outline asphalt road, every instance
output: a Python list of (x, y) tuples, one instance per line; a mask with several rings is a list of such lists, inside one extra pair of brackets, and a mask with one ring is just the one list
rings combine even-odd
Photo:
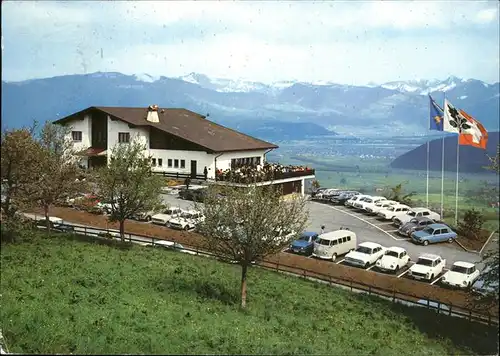
[[(424, 246), (413, 244), (408, 238), (404, 238), (394, 233), (395, 227), (391, 225), (391, 222), (382, 222), (373, 217), (363, 214), (342, 206), (333, 206), (316, 202), (310, 201), (307, 204), (309, 211), (309, 222), (306, 230), (320, 232), (321, 225), (325, 225), (325, 232), (337, 230), (341, 227), (346, 227), (355, 232), (359, 243), (368, 241), (378, 243), (385, 247), (398, 246), (406, 249), (413, 261), (417, 260), (418, 256), (425, 253), (437, 254), (446, 260), (446, 266), (449, 267), (456, 261), (462, 261), (475, 263), (481, 270), (482, 266), (479, 262), (482, 258), (477, 254), (465, 251), (455, 243), (443, 243)], [(194, 208), (194, 202), (183, 200), (173, 195), (168, 195), (162, 194), (163, 201), (171, 206), (175, 206), (185, 209), (190, 209)]]

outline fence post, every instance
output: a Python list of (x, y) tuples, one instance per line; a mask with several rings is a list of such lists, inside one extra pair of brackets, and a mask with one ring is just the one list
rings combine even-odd
[(442, 302), (438, 301), (438, 305), (437, 312), (439, 315), (440, 311), (441, 303)]
[(394, 304), (395, 300), (395, 293), (396, 295), (394, 288), (393, 291), (393, 300), (392, 300)]
[(307, 276), (306, 271), (304, 268), (303, 271), (304, 278), (305, 280)]
[(88, 227), (84, 226), (84, 235), (87, 236), (87, 228)]
[(471, 321), (472, 316), (472, 312), (469, 308), (469, 321)]
[(329, 285), (332, 286), (332, 278), (330, 274), (329, 277)]
[(371, 287), (369, 284), (368, 289), (369, 295), (371, 295)]
[(452, 305), (451, 303), (450, 303), (449, 307), (450, 305), (449, 312), (449, 316), (451, 316), (452, 312)]
[(351, 293), (353, 289), (352, 284), (352, 279), (350, 279), (350, 287)]

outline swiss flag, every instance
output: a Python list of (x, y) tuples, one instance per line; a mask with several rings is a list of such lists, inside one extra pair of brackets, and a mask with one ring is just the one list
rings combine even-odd
[(488, 133), (482, 124), (464, 111), (459, 109), (460, 114), (466, 119), (470, 127), (470, 128), (462, 130), (459, 136), (459, 145), (466, 145), (484, 149), (486, 149), (487, 144), (488, 140)]

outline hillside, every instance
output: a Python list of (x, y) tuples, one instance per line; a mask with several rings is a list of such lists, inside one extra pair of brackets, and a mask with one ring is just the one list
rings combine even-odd
[[(495, 156), (497, 151), (497, 146), (499, 143), (500, 132), (489, 132), (489, 138), (487, 148), (488, 149), (484, 150), (468, 146), (460, 146), (459, 153), (459, 171), (465, 173), (482, 173), (489, 172), (482, 167), (489, 165), (488, 155)], [(396, 158), (390, 165), (393, 168), (417, 170), (427, 170), (427, 144), (422, 145)], [(445, 138), (445, 171), (456, 171), (457, 135), (452, 135)], [(430, 170), (440, 171), (442, 168), (442, 139), (430, 140), (429, 153), (429, 166)]]
[(371, 86), (356, 86), (327, 83), (318, 84), (293, 82), (266, 84), (251, 82), (214, 79), (195, 73), (181, 78), (153, 77), (144, 74), (140, 76), (99, 72), (85, 75), (70, 75), (17, 82), (2, 82), (2, 121), (4, 126), (20, 126), (30, 124), (34, 118), (42, 122), (56, 119), (91, 106), (145, 106), (157, 104), (163, 107), (182, 107), (204, 114), (209, 113), (212, 121), (272, 140), (279, 140), (285, 137), (299, 139), (311, 136), (330, 135), (334, 132), (358, 136), (381, 136), (385, 137), (414, 134), (419, 135), (427, 133), (429, 105), (426, 92), (431, 92), (438, 102), (442, 102), (444, 90), (448, 99), (461, 108), (469, 111), (490, 130), (498, 130), (498, 109), (499, 83), (489, 84), (473, 79), (467, 80), (451, 77), (443, 81), (397, 82)]
[(411, 350), (424, 355), (475, 354), (492, 354), (496, 352), (497, 329), (419, 307), (410, 307), (389, 301), (255, 268), (248, 270), (248, 309), (244, 312), (239, 309), (239, 267), (214, 260), (161, 249), (81, 241), (68, 235), (49, 236), (39, 231), (29, 240), (1, 246), (2, 277), (0, 281), (2, 293), (1, 328), (11, 352), (22, 354), (240, 354), (335, 355), (384, 355), (403, 354)]

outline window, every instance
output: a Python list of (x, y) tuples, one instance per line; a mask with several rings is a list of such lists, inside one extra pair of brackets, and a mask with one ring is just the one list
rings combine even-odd
[(169, 169), (170, 168), (172, 168), (172, 159), (168, 159), (167, 161)]
[(127, 133), (122, 132), (118, 133), (118, 139), (119, 143), (129, 143), (130, 141), (130, 133)]
[(185, 168), (185, 160), (180, 160), (180, 168)]
[(333, 240), (332, 243), (333, 246), (338, 244), (338, 240)]
[(160, 157), (158, 160), (158, 166), (161, 167), (162, 167), (162, 160)]
[(347, 241), (351, 241), (351, 237), (349, 236), (347, 236)]
[(82, 141), (82, 131), (72, 131), (72, 140), (75, 141)]
[(347, 242), (347, 237), (343, 237), (342, 240), (343, 243)]
[(174, 159), (174, 168), (179, 168), (179, 160), (178, 159)]
[(423, 216), (428, 216), (431, 214), (428, 212), (423, 212)]
[(156, 159), (154, 158), (152, 158), (152, 165), (153, 167), (156, 166)]

